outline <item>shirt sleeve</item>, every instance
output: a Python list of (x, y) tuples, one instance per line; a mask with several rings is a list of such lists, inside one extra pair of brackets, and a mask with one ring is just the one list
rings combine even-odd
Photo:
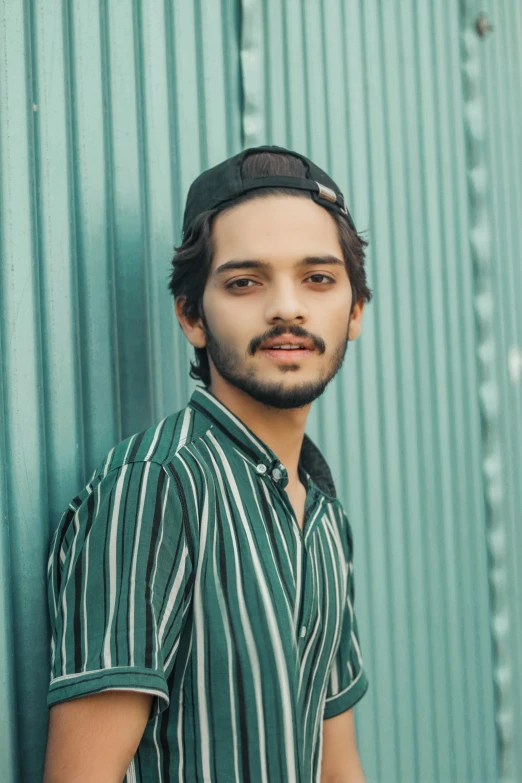
[(328, 682), (324, 714), (325, 719), (333, 717), (353, 707), (366, 694), (369, 684), (364, 667), (361, 653), (357, 623), (354, 606), (355, 595), (353, 569), (353, 541), (349, 521), (345, 518), (348, 534), (349, 551), (347, 588), (343, 614), (340, 641), (332, 666)]
[(169, 706), (168, 679), (174, 665), (192, 585), (192, 566), (186, 538), (186, 505), (181, 503), (174, 480), (159, 463), (142, 461), (125, 464), (95, 476), (64, 512), (51, 544), (48, 568), (48, 600), (51, 623), (51, 676), (47, 702), (49, 706), (59, 702), (110, 689), (145, 691), (154, 696), (150, 718), (156, 716)]

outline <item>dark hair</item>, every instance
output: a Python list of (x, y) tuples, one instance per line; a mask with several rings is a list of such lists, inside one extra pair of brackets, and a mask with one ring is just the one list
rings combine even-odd
[[(214, 251), (212, 232), (213, 221), (217, 215), (247, 200), (282, 194), (310, 198), (306, 192), (289, 188), (265, 188), (245, 193), (232, 203), (219, 208), (201, 213), (195, 220), (183, 243), (175, 249), (168, 287), (174, 298), (186, 297), (181, 310), (188, 318), (204, 318), (202, 299)], [(371, 301), (373, 295), (367, 284), (364, 263), (365, 256), (364, 249), (369, 243), (357, 232), (352, 230), (345, 219), (336, 213), (330, 212), (338, 228), (338, 235), (352, 289), (352, 312), (355, 303), (362, 298), (367, 302)], [(273, 175), (305, 176), (304, 163), (296, 157), (280, 153), (262, 152), (253, 153), (245, 158), (241, 173), (244, 178)], [(196, 361), (190, 365), (190, 377), (209, 387), (211, 382), (210, 371), (206, 348), (195, 348)]]

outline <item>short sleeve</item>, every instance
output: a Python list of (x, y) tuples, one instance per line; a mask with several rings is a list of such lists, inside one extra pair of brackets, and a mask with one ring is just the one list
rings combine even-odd
[(347, 588), (343, 614), (340, 641), (332, 666), (328, 682), (324, 714), (325, 719), (333, 717), (353, 707), (364, 695), (368, 688), (369, 684), (363, 664), (354, 603), (355, 595), (353, 569), (353, 549), (351, 531), (348, 521), (345, 517), (347, 523), (349, 542), (349, 554)]
[(192, 564), (186, 538), (186, 505), (181, 503), (174, 480), (159, 463), (143, 461), (126, 463), (105, 474), (96, 474), (63, 514), (51, 544), (48, 565), (48, 600), (51, 625), (51, 675), (47, 705), (110, 689), (145, 691), (154, 695), (151, 718), (160, 713), (169, 705), (168, 677), (173, 668), (190, 594)]

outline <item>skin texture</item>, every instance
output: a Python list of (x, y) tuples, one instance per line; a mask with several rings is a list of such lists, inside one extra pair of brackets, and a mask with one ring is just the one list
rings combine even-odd
[(330, 719), (323, 721), (323, 752), (321, 774), (321, 783), (365, 783), (364, 773), (360, 761), (357, 748), (354, 715), (354, 710), (350, 709)]
[(126, 691), (107, 691), (98, 694), (90, 695), (51, 706), (50, 713), (45, 768), (43, 783), (121, 783), (135, 753), (149, 717), (153, 697), (149, 694)]

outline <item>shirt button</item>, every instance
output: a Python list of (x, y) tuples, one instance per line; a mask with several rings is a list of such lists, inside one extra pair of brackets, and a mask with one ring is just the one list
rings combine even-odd
[(301, 638), (304, 638), (306, 634), (306, 626), (303, 626), (301, 629)]
[(282, 474), (280, 470), (277, 468), (276, 468), (272, 471), (272, 475), (275, 481), (277, 481), (281, 478)]
[(261, 463), (257, 465), (256, 469), (259, 474), (264, 474), (267, 472), (267, 468), (265, 464)]

